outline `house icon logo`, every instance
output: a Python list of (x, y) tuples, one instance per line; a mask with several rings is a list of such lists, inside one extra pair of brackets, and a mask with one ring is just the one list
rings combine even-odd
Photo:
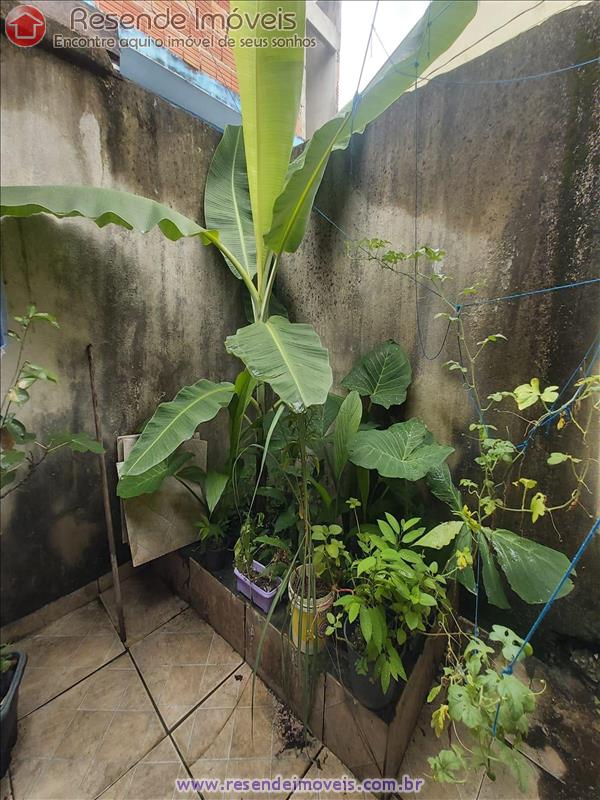
[(7, 38), (14, 44), (20, 47), (31, 47), (39, 43), (45, 34), (46, 26), (45, 18), (42, 12), (34, 6), (30, 5), (19, 5), (13, 9), (6, 15), (5, 24), (5, 30)]

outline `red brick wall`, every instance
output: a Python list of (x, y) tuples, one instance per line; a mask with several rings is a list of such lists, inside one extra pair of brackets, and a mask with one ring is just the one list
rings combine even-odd
[[(140, 32), (166, 44), (169, 36), (178, 38), (187, 37), (201, 38), (211, 34), (210, 30), (197, 30), (195, 25), (196, 15), (224, 13), (229, 11), (229, 0), (189, 0), (185, 1), (149, 0), (95, 0), (95, 4), (102, 12), (120, 15), (127, 13), (136, 15), (144, 13), (149, 14), (151, 18), (160, 13), (165, 13), (168, 7), (171, 14), (180, 13), (188, 16), (188, 22), (185, 30), (181, 28), (167, 27), (161, 30), (148, 26), (147, 21), (142, 17), (139, 28)], [(190, 66), (210, 76), (234, 91), (238, 91), (233, 52), (231, 48), (219, 47), (217, 40), (227, 34), (217, 25), (214, 34), (214, 41), (212, 46), (208, 48), (198, 46), (192, 47), (169, 46), (168, 48)]]

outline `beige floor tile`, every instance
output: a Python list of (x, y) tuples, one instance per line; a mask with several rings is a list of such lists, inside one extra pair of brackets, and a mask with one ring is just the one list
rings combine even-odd
[(182, 792), (177, 792), (175, 784), (176, 779), (189, 777), (170, 739), (166, 737), (142, 759), (100, 796), (99, 800), (172, 800), (177, 797), (194, 797), (194, 793)]
[[(305, 774), (304, 779), (312, 781), (341, 780), (356, 780), (350, 771), (328, 748), (323, 747), (315, 761)], [(352, 792), (329, 791), (325, 788), (299, 789), (292, 794), (291, 800), (334, 800), (375, 800), (373, 795), (366, 793), (352, 791)]]
[(241, 665), (241, 658), (191, 609), (187, 609), (131, 647), (131, 653), (137, 664), (167, 726), (171, 729), (190, 711), (231, 674), (232, 670)]
[(539, 770), (532, 765), (530, 778), (526, 789), (523, 793), (519, 788), (515, 778), (507, 767), (500, 765), (495, 774), (495, 780), (491, 780), (489, 777), (485, 776), (478, 796), (478, 800), (540, 800), (540, 795), (538, 791), (538, 785), (540, 774)]
[(23, 717), (74, 685), (124, 651), (124, 647), (119, 640), (107, 614), (98, 600), (94, 600), (19, 642), (19, 649), (27, 653), (28, 661), (19, 695), (19, 716)]
[[(273, 794), (269, 791), (261, 791), (261, 787), (267, 789), (268, 785), (262, 781), (270, 781), (271, 771), (271, 763), (270, 758), (252, 757), (254, 758), (232, 758), (228, 759), (227, 780), (245, 782), (237, 788), (234, 784), (226, 791), (227, 800), (273, 800)], [(254, 781), (261, 781), (260, 786), (255, 786)]]
[[(289, 730), (302, 731), (302, 726), (288, 711), (282, 716), (283, 706), (267, 689), (261, 680), (256, 680), (255, 703), (253, 710), (250, 705), (252, 672), (248, 665), (244, 664), (174, 731), (174, 736), (195, 778), (264, 779), (279, 775), (286, 778), (305, 773), (321, 745), (313, 738), (303, 751), (290, 747)], [(228, 798), (268, 797), (264, 792), (229, 788), (223, 795)], [(270, 800), (279, 800), (288, 794), (275, 792), (270, 794)], [(217, 791), (211, 797), (222, 797)]]
[[(172, 594), (163, 582), (149, 569), (140, 574), (132, 576), (121, 584), (122, 595), (127, 637), (127, 641), (129, 645), (137, 642), (187, 608), (188, 604), (177, 596)], [(116, 610), (114, 594), (114, 586), (101, 593), (101, 598), (112, 620), (116, 624)]]
[(449, 747), (447, 738), (442, 737), (438, 740), (431, 726), (431, 715), (435, 706), (425, 703), (399, 771), (399, 779), (405, 774), (414, 779), (418, 778), (426, 780), (418, 795), (421, 800), (476, 800), (483, 780), (483, 770), (468, 776), (466, 782), (461, 784), (442, 784), (433, 781), (427, 758), (436, 756), (440, 750)]
[(128, 654), (125, 654), (20, 721), (18, 741), (14, 749), (11, 769), (16, 800), (91, 800), (118, 779), (164, 737), (164, 730)]
[(27, 796), (28, 800), (79, 800), (84, 797), (81, 788), (82, 782), (93, 761), (89, 758), (72, 760), (62, 759), (51, 759), (47, 761), (45, 768), (40, 774), (39, 778), (30, 788)]

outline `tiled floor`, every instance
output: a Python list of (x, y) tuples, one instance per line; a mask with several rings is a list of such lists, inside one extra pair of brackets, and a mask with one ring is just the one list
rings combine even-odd
[[(120, 642), (111, 623), (114, 599), (111, 591), (17, 644), (30, 657), (19, 701), (19, 738), (14, 750), (9, 774), (2, 782), (0, 800), (156, 800), (198, 796), (176, 792), (175, 778), (288, 778), (294, 776), (326, 779), (352, 777), (350, 771), (320, 742), (313, 739), (302, 752), (286, 744), (295, 722), (278, 700), (258, 680), (253, 712), (251, 708), (251, 670), (231, 647), (177, 597), (172, 596), (151, 572), (132, 577), (123, 584), (129, 638), (126, 649)], [(479, 773), (464, 784), (440, 785), (427, 782), (419, 796), (425, 800), (536, 800), (541, 796), (534, 781), (527, 795), (520, 795), (510, 776), (500, 772), (494, 784)], [(431, 709), (424, 709), (401, 770), (417, 778), (428, 773), (426, 758), (440, 749), (429, 724)], [(537, 777), (561, 776), (564, 767), (553, 748), (528, 753), (540, 767)], [(318, 800), (360, 798), (359, 794), (298, 793), (270, 793), (271, 800)], [(268, 795), (204, 793), (205, 800), (247, 800)]]

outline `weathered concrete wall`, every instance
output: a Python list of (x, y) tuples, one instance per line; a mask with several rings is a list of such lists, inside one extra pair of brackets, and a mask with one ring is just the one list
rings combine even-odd
[[(235, 362), (224, 352), (223, 341), (241, 322), (239, 284), (215, 252), (196, 241), (168, 242), (156, 231), (144, 236), (110, 226), (100, 231), (93, 223), (41, 217), (29, 220), (6, 219), (2, 223), (2, 265), (11, 315), (21, 313), (29, 299), (59, 318), (60, 332), (39, 327), (27, 348), (26, 357), (59, 373), (60, 385), (36, 386), (23, 416), (41, 436), (52, 430), (94, 431), (85, 348), (90, 341), (95, 349), (100, 406), (106, 441), (113, 444), (115, 435), (135, 430), (151, 413), (160, 399), (170, 399), (181, 386), (203, 377), (219, 380), (235, 376)], [(157, 199), (202, 222), (202, 197), (208, 166), (220, 135), (197, 120), (113, 75), (106, 56), (75, 60), (76, 54), (36, 48), (22, 50), (2, 41), (2, 183), (7, 184), (88, 184), (118, 188)], [(97, 464), (94, 456), (63, 454), (46, 463), (23, 489), (10, 495), (2, 505), (2, 622), (7, 622), (77, 588), (109, 569)], [(11, 346), (2, 361), (3, 375), (10, 376), (15, 347)], [(115, 485), (114, 452), (109, 452), (109, 475)], [(112, 518), (120, 519), (115, 500)]]
[[(458, 85), (448, 82), (536, 73), (593, 57), (600, 26), (597, 4), (567, 12), (419, 92), (419, 240), (448, 251), (444, 269), (453, 275), (456, 288), (484, 280), (482, 295), (488, 297), (590, 277), (594, 274), (594, 159), (597, 153), (598, 74), (591, 68), (535, 81), (506, 85)], [(31, 421), (40, 433), (58, 428), (93, 430), (85, 350), (88, 341), (95, 344), (106, 440), (138, 426), (161, 399), (171, 397), (181, 385), (203, 376), (215, 379), (233, 377), (236, 365), (225, 356), (222, 339), (240, 323), (239, 285), (215, 254), (194, 242), (168, 243), (156, 232), (143, 237), (111, 227), (99, 232), (91, 222), (42, 219), (3, 222), (3, 266), (11, 310), (17, 314), (30, 298), (60, 318), (61, 332), (38, 331), (28, 357), (62, 374), (60, 387), (35, 387)], [(113, 75), (103, 59), (74, 61), (74, 54), (2, 47), (3, 183), (96, 183), (152, 196), (201, 221), (201, 198), (208, 164), (219, 134)], [(452, 339), (438, 360), (423, 359), (416, 334), (413, 284), (372, 265), (349, 261), (342, 236), (315, 215), (302, 251), (287, 259), (278, 290), (302, 319), (313, 322), (330, 350), (336, 379), (343, 377), (357, 356), (389, 337), (400, 341), (412, 357), (414, 379), (408, 412), (422, 417), (439, 438), (455, 445), (454, 467), (467, 466), (469, 406), (456, 379), (441, 368), (441, 362), (456, 356)], [(82, 585), (108, 568), (96, 464), (85, 455), (57, 459), (3, 508), (3, 614), (6, 622)], [(405, 96), (346, 153), (335, 154), (317, 204), (353, 237), (384, 236), (400, 249), (412, 250), (414, 210), (414, 94)], [(587, 287), (467, 312), (471, 336), (501, 331), (511, 340), (490, 353), (484, 367), (484, 392), (513, 387), (536, 374), (545, 382), (563, 383), (594, 338), (598, 292)], [(564, 634), (600, 639), (597, 573), (600, 561), (597, 545), (580, 567), (576, 591), (553, 611), (548, 626)], [(545, 519), (526, 533), (573, 554), (590, 521), (578, 510), (556, 519), (563, 543)], [(438, 307), (424, 294), (419, 305), (426, 354), (435, 354), (443, 339), (443, 323), (432, 319)], [(550, 496), (563, 498), (561, 471), (544, 484)], [(572, 431), (569, 427), (552, 449), (568, 450)], [(544, 457), (537, 449), (530, 476), (541, 474)], [(523, 628), (533, 611), (518, 609), (517, 623)]]
[[(600, 6), (594, 5), (564, 13), (418, 91), (418, 242), (447, 250), (443, 270), (453, 276), (455, 290), (482, 281), (481, 297), (493, 297), (597, 276), (597, 176), (599, 87), (597, 66), (524, 83), (482, 85), (457, 83), (539, 73), (595, 57), (600, 33)], [(336, 380), (348, 371), (356, 357), (388, 338), (395, 338), (410, 353), (414, 374), (408, 413), (423, 418), (441, 441), (455, 445), (454, 467), (464, 467), (469, 456), (466, 434), (472, 411), (456, 375), (442, 368), (442, 362), (458, 357), (453, 336), (436, 361), (424, 358), (416, 332), (414, 283), (383, 270), (377, 264), (352, 262), (346, 253), (344, 237), (314, 212), (310, 232), (291, 269), (284, 270), (280, 294), (308, 321), (313, 322), (330, 350)], [(316, 204), (353, 238), (381, 236), (399, 250), (412, 251), (415, 198), (415, 93), (404, 96), (346, 152), (335, 154)], [(465, 311), (468, 331), (474, 342), (495, 331), (511, 337), (509, 342), (489, 349), (482, 364), (483, 395), (539, 377), (543, 384), (565, 382), (595, 337), (598, 317), (598, 287), (588, 287)], [(582, 638), (600, 639), (599, 586), (600, 544), (598, 540), (580, 568), (575, 592), (557, 605), (546, 628)], [(524, 533), (572, 555), (592, 523), (580, 509), (554, 516), (563, 542), (546, 517)], [(446, 325), (433, 315), (442, 309), (432, 295), (421, 291), (418, 306), (426, 355), (435, 355), (442, 342)], [(565, 500), (564, 471), (544, 469), (547, 439), (533, 449), (533, 461), (526, 475), (537, 478), (555, 504)], [(579, 438), (568, 427), (563, 435), (551, 438), (552, 450), (568, 450)], [(518, 609), (516, 620), (521, 630), (532, 615), (532, 608)], [(592, 434), (589, 447), (597, 447)]]

